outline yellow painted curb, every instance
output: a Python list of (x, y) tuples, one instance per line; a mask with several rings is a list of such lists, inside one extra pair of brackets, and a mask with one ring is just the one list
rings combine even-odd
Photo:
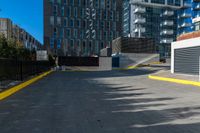
[(53, 71), (49, 71), (47, 72), (46, 72), (29, 80), (20, 84), (9, 89), (0, 93), (0, 100), (2, 100), (8, 97), (24, 88), (33, 83), (37, 81), (47, 75), (51, 73)]
[(180, 84), (191, 85), (196, 86), (200, 86), (200, 82), (191, 81), (187, 80), (184, 80), (172, 78), (168, 78), (157, 76), (155, 76), (149, 75), (148, 78), (151, 79), (163, 81), (171, 82)]
[(128, 69), (129, 70), (130, 69), (134, 69), (138, 67), (137, 65), (135, 66), (128, 66), (127, 70)]
[(129, 70), (138, 68), (138, 66), (129, 66), (126, 68), (114, 68), (111, 70)]
[(152, 62), (148, 64), (150, 64), (150, 65), (163, 64), (162, 62)]

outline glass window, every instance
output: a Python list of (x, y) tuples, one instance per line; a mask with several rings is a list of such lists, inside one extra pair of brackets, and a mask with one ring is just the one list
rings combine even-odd
[(51, 16), (50, 19), (50, 25), (54, 25), (54, 16)]
[(117, 30), (116, 27), (116, 22), (113, 22), (113, 30), (116, 31)]
[(165, 4), (165, 0), (151, 0), (151, 4), (152, 3)]
[(60, 37), (63, 38), (64, 38), (64, 28), (61, 29)]
[(67, 27), (68, 25), (68, 19), (66, 18), (64, 18), (64, 26)]
[(66, 5), (67, 4), (67, 0), (64, 0), (64, 4)]
[(67, 7), (66, 10), (66, 16), (69, 17), (70, 17), (71, 11), (70, 13), (71, 9), (70, 11), (71, 8)]
[(104, 10), (105, 6), (105, 0), (100, 0), (101, 2), (101, 8), (103, 8)]
[(74, 16), (77, 17), (77, 8), (75, 6), (74, 11)]
[(80, 20), (76, 20), (76, 23), (77, 27), (80, 27)]
[(99, 0), (95, 0), (95, 7), (98, 8), (99, 8)]
[(70, 33), (71, 33), (69, 28), (68, 30), (67, 28), (66, 33), (66, 37), (70, 37), (71, 36)]
[(85, 19), (83, 22), (83, 28), (86, 28), (87, 23)]
[(104, 18), (106, 21), (107, 17), (107, 11), (104, 11)]
[(72, 18), (70, 21), (70, 26), (73, 27), (74, 25), (74, 20)]
[(85, 16), (85, 9), (82, 9), (82, 14), (81, 15), (83, 19)]
[(54, 37), (58, 36), (57, 35), (57, 28), (54, 28)]
[(77, 3), (80, 7), (81, 5), (81, 0), (77, 0)]
[(60, 49), (61, 47), (61, 39), (58, 39), (57, 42), (57, 48)]
[(96, 41), (95, 50), (96, 54), (100, 53), (99, 52), (99, 43), (100, 42)]
[(77, 38), (78, 34), (78, 33), (77, 29), (74, 29), (74, 37)]
[(50, 48), (54, 48), (54, 38), (50, 38)]
[(119, 12), (117, 12), (116, 15), (116, 20), (119, 21)]
[(113, 0), (113, 10), (116, 10), (117, 6), (115, 5), (117, 5), (116, 0)]
[(74, 5), (74, 0), (70, 0), (70, 5)]
[(65, 10), (64, 5), (61, 10), (62, 14), (63, 17), (65, 14)]
[(74, 48), (74, 40), (70, 40), (71, 49), (72, 48)]
[(60, 4), (61, 4), (61, 0), (57, 0), (57, 3)]
[(104, 47), (104, 42), (101, 42), (101, 49), (105, 48)]
[(57, 15), (57, 5), (54, 5), (54, 7), (53, 14), (56, 15)]
[(57, 17), (57, 25), (61, 25), (61, 17)]

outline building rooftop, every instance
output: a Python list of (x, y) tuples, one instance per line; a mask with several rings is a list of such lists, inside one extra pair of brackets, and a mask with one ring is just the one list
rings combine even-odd
[(193, 31), (195, 32), (186, 33), (181, 35), (177, 37), (177, 41), (179, 41), (193, 38), (200, 37), (200, 31)]

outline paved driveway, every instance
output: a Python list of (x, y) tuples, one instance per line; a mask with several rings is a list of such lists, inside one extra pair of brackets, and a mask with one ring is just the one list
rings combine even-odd
[(155, 71), (139, 70), (130, 70), (128, 71), (94, 72), (55, 72), (43, 79), (33, 84), (12, 96), (0, 102), (0, 133), (200, 133), (200, 88), (191, 86), (187, 86), (146, 79), (148, 74)]

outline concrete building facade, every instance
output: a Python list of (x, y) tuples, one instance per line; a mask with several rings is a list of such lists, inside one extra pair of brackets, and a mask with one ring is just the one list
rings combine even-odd
[(6, 38), (11, 39), (13, 35), (12, 32), (12, 27), (13, 25), (11, 20), (6, 18), (0, 18), (0, 33), (4, 35)]
[(121, 29), (121, 25), (122, 19), (121, 21), (122, 1), (120, 0), (44, 0), (44, 43), (49, 53), (54, 55), (69, 56), (87, 56), (98, 55), (101, 49), (107, 47), (111, 47), (112, 40), (120, 36), (122, 32)]
[(42, 49), (42, 47), (43, 47), (41, 43), (25, 30), (17, 25), (13, 24), (12, 20), (11, 20), (7, 18), (0, 18), (0, 34), (2, 34), (8, 39), (12, 39), (18, 42), (26, 48), (31, 50), (36, 49), (34, 50)]

